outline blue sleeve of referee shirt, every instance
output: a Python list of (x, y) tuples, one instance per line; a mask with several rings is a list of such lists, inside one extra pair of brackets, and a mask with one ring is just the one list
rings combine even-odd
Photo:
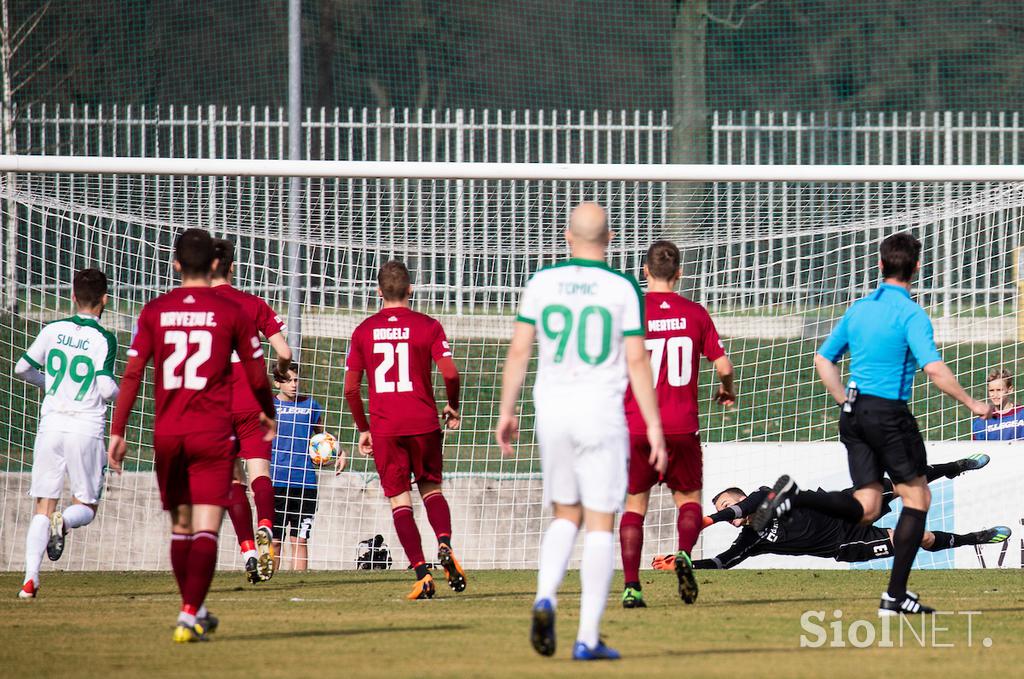
[(817, 353), (829, 360), (835, 363), (846, 353), (849, 347), (848, 328), (848, 320), (850, 312), (849, 309), (836, 325), (825, 341), (818, 350)]
[(906, 328), (908, 346), (915, 358), (919, 368), (935, 361), (941, 361), (942, 357), (935, 345), (932, 324), (926, 313), (923, 309), (918, 309), (908, 320)]

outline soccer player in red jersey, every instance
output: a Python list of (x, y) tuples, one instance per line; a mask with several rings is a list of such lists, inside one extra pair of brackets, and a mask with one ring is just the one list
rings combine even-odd
[(648, 282), (648, 291), (645, 297), (646, 347), (650, 354), (653, 374), (668, 452), (668, 467), (662, 479), (648, 462), (650, 451), (645, 424), (631, 390), (626, 393), (626, 412), (630, 435), (631, 458), (625, 511), (620, 521), (620, 539), (625, 585), (622, 602), (625, 608), (645, 607), (639, 576), (644, 520), (648, 506), (651, 487), (663, 481), (672, 492), (677, 509), (678, 550), (675, 561), (680, 596), (688, 605), (695, 602), (699, 591), (690, 556), (702, 526), (701, 492), (702, 486), (702, 455), (698, 430), (698, 380), (701, 355), (714, 363), (720, 382), (715, 400), (727, 407), (734, 403), (733, 366), (726, 354), (711, 317), (703, 306), (676, 294), (675, 287), (681, 275), (679, 250), (671, 241), (656, 241), (648, 250), (644, 272)]
[[(383, 299), (382, 309), (362, 322), (353, 332), (346, 364), (345, 395), (359, 431), (359, 449), (362, 454), (373, 457), (384, 493), (390, 500), (396, 532), (415, 572), (417, 581), (408, 599), (432, 598), (435, 592), (433, 580), (426, 565), (418, 529), (412, 515), (410, 475), (415, 478), (428, 518), (439, 543), (438, 559), (445, 571), (449, 586), (458, 593), (466, 588), (466, 577), (452, 550), (450, 509), (441, 491), (442, 475), (442, 437), (432, 385), (431, 362), (436, 362), (445, 382), (448, 403), (442, 409), (448, 429), (459, 428), (459, 377), (443, 328), (437, 320), (412, 310), (409, 301), (412, 291), (409, 271), (401, 261), (389, 261), (382, 266), (378, 276), (378, 293)], [(360, 390), (364, 370), (368, 372), (370, 421), (366, 417)]]
[[(228, 513), (237, 536), (248, 580), (253, 584), (270, 579), (274, 573), (273, 530), (275, 503), (272, 481), (270, 477), (271, 443), (266, 441), (260, 419), (261, 409), (254, 396), (238, 357), (233, 355), (233, 386), (232, 413), (238, 449)], [(214, 239), (214, 253), (218, 263), (214, 270), (211, 283), (215, 291), (237, 307), (254, 322), (258, 331), (265, 337), (276, 352), (279, 372), (286, 374), (293, 356), (284, 334), (286, 327), (282, 320), (261, 297), (236, 289), (231, 283), (234, 273), (234, 244), (226, 239)], [(252, 489), (258, 524), (254, 534), (252, 514), (246, 490), (246, 474)]]
[(140, 312), (112, 422), (107, 464), (120, 474), (126, 452), (125, 429), (150, 358), (154, 363), (155, 418), (153, 435), (154, 465), (164, 508), (170, 513), (172, 524), (170, 560), (183, 601), (173, 638), (175, 642), (202, 641), (218, 622), (205, 610), (204, 601), (215, 571), (219, 528), (229, 499), (234, 457), (234, 434), (231, 415), (232, 381), (231, 354), (237, 352), (260, 409), (266, 440), (272, 440), (275, 430), (273, 398), (265, 370), (262, 349), (251, 320), (210, 288), (211, 269), (216, 263), (211, 236), (201, 229), (187, 229), (176, 239), (174, 269), (181, 273), (181, 286), (148, 302)]

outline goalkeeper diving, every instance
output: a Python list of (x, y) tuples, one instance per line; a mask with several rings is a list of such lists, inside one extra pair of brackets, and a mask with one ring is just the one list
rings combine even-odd
[[(729, 569), (752, 556), (767, 554), (822, 557), (850, 563), (862, 562), (894, 556), (893, 530), (869, 524), (852, 524), (812, 509), (795, 507), (786, 517), (772, 519), (764, 530), (757, 532), (749, 524), (750, 518), (770, 489), (763, 488), (748, 495), (734, 486), (720, 492), (712, 499), (717, 511), (704, 519), (705, 527), (718, 522), (727, 521), (740, 528), (740, 534), (728, 549), (712, 558), (693, 561), (693, 569)], [(1003, 542), (1011, 536), (1011, 530), (1004, 525), (964, 534), (925, 530), (921, 545), (924, 550), (934, 552), (960, 547)], [(974, 455), (963, 459), (929, 467), (926, 476), (929, 483), (940, 478), (953, 478), (965, 472), (982, 468), (991, 460), (988, 455)], [(896, 498), (891, 480), (883, 481), (882, 516), (892, 510), (890, 504)], [(674, 568), (674, 558), (670, 555), (654, 558), (655, 569), (670, 570)], [(852, 488), (842, 492), (853, 493)]]

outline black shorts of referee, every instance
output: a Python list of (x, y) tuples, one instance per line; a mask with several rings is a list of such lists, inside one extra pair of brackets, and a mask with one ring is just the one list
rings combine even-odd
[(854, 488), (862, 488), (873, 483), (881, 483), (885, 474), (895, 483), (905, 483), (927, 473), (927, 457), (925, 445), (916, 421), (905, 402), (860, 394), (852, 405), (851, 412), (842, 411), (840, 418), (840, 439), (847, 449), (849, 469)]
[(278, 487), (274, 486), (275, 502), (274, 536), (275, 540), (281, 541), (286, 533), (305, 540), (309, 539), (317, 507), (317, 487)]

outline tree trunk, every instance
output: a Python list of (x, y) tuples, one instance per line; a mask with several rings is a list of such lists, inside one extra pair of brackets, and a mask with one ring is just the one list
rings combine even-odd
[[(4, 243), (3, 264), (3, 278), (4, 282), (2, 308), (7, 313), (17, 314), (17, 205), (12, 196), (15, 188), (16, 174), (9, 171), (6, 175), (6, 190), (8, 195), (3, 216)], [(8, 0), (2, 0), (0, 22), (0, 75), (2, 79), (2, 94), (3, 100), (0, 106), (0, 114), (2, 118), (3, 152), (7, 154), (13, 154), (17, 152), (14, 141), (14, 108), (11, 79), (11, 51)]]
[(321, 107), (330, 110), (338, 105), (335, 97), (334, 65), (337, 49), (336, 24), (336, 0), (319, 0), (319, 27), (316, 39), (317, 87), (315, 98), (317, 107)]
[[(703, 164), (708, 162), (708, 118), (706, 92), (706, 68), (707, 0), (675, 0), (671, 45), (672, 67), (672, 122), (671, 159), (672, 163)], [(689, 298), (698, 298), (701, 287), (699, 276), (699, 260), (700, 250), (697, 244), (706, 212), (704, 202), (708, 193), (707, 184), (669, 184), (667, 198), (669, 202), (666, 236), (686, 245), (681, 247), (683, 270), (680, 292)]]

